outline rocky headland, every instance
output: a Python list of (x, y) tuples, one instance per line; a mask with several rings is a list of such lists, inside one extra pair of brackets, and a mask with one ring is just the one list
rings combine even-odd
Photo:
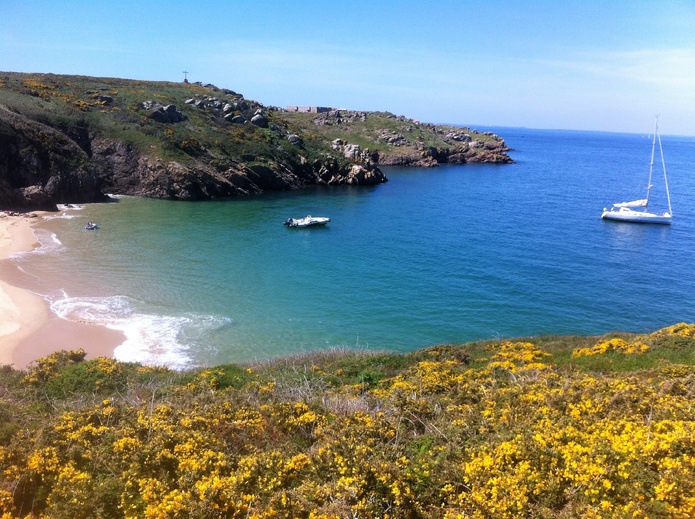
[(327, 109), (319, 113), (267, 107), (233, 91), (199, 83), (173, 83), (44, 74), (0, 73), (0, 209), (54, 209), (58, 203), (81, 203), (105, 200), (106, 193), (181, 200), (198, 200), (228, 198), (269, 191), (291, 190), (314, 185), (372, 185), (388, 181), (379, 165), (428, 166), (474, 162), (511, 163), (504, 140), (495, 135), (457, 127), (426, 124), (388, 113)]

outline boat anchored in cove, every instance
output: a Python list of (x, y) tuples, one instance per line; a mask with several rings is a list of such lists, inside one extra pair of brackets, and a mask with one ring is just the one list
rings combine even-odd
[[(652, 147), (646, 198), (633, 201), (616, 203), (609, 209), (605, 208), (601, 216), (604, 219), (634, 223), (642, 223), (671, 224), (673, 214), (672, 211), (667, 177), (660, 135), (658, 129), (658, 116), (655, 122), (655, 126)], [(652, 177), (654, 161), (655, 149), (657, 138), (659, 145), (661, 162), (668, 206), (668, 211), (661, 213), (650, 212), (648, 208), (650, 194), (652, 187)]]
[(305, 216), (307, 217), (301, 218), (288, 218), (284, 223), (285, 226), (293, 228), (302, 227), (323, 226), (330, 222), (330, 218), (326, 217), (313, 217), (310, 215)]

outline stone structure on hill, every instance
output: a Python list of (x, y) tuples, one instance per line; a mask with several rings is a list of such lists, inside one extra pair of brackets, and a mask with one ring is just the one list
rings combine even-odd
[(311, 106), (288, 106), (286, 110), (290, 112), (309, 113), (321, 113), (328, 112), (333, 109), (329, 107)]

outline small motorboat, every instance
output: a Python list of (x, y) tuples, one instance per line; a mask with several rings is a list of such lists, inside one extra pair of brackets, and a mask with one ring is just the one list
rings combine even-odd
[(84, 227), (85, 230), (95, 230), (99, 228), (99, 227), (96, 223), (90, 222), (88, 222)]
[(326, 217), (314, 217), (308, 214), (305, 218), (288, 218), (284, 223), (285, 226), (293, 228), (319, 226), (323, 226), (330, 222), (330, 218)]

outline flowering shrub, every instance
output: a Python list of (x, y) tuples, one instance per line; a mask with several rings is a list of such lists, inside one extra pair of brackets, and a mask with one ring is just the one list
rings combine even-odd
[(589, 348), (578, 348), (573, 351), (573, 356), (577, 357), (599, 355), (605, 354), (609, 352), (614, 351), (626, 354), (641, 354), (649, 351), (650, 347), (642, 342), (635, 340), (629, 342), (620, 338), (614, 338), (609, 340), (600, 342)]
[[(489, 358), (470, 365), (463, 348), (449, 346), (405, 355), (398, 372), (367, 385), (359, 381), (370, 361), (354, 357), (355, 367), (331, 356), (307, 357), (301, 378), (293, 388), (275, 365), (245, 369), (227, 366), (183, 374), (119, 363), (108, 359), (83, 360), (63, 352), (37, 362), (20, 385), (2, 382), (1, 402), (22, 408), (15, 431), (0, 444), (0, 518), (298, 518), (389, 517), (485, 518), (614, 517), (660, 518), (695, 517), (695, 367), (663, 360), (663, 366), (620, 374), (583, 372), (579, 366), (552, 364), (554, 357), (534, 342), (500, 342), (485, 347)], [(77, 371), (90, 385), (81, 392), (47, 394), (39, 391)], [(652, 334), (635, 340), (610, 339), (587, 350), (624, 352), (659, 339)], [(695, 338), (680, 335), (684, 347), (694, 348)]]
[(490, 368), (500, 368), (507, 369), (513, 372), (529, 367), (538, 368), (540, 361), (553, 356), (542, 350), (534, 344), (529, 342), (503, 342), (499, 344), (494, 344), (488, 347), (488, 349), (495, 352), (488, 366)]
[(25, 380), (29, 385), (37, 386), (48, 381), (53, 378), (57, 377), (65, 366), (82, 362), (86, 356), (86, 352), (82, 349), (77, 350), (65, 351), (56, 352), (38, 360), (28, 374), (26, 375)]
[(653, 334), (655, 336), (674, 335), (682, 337), (695, 337), (695, 324), (681, 323), (676, 324), (658, 331)]
[[(58, 99), (82, 111), (86, 111), (92, 108), (103, 107), (106, 103), (100, 99), (101, 94), (92, 94), (89, 98), (85, 99), (80, 98), (78, 93), (71, 89), (62, 89), (55, 83), (49, 79), (34, 77), (27, 77), (21, 80), (23, 87), (23, 91), (34, 97), (39, 97), (45, 101), (49, 101), (53, 99)], [(112, 96), (118, 92), (111, 92)]]

